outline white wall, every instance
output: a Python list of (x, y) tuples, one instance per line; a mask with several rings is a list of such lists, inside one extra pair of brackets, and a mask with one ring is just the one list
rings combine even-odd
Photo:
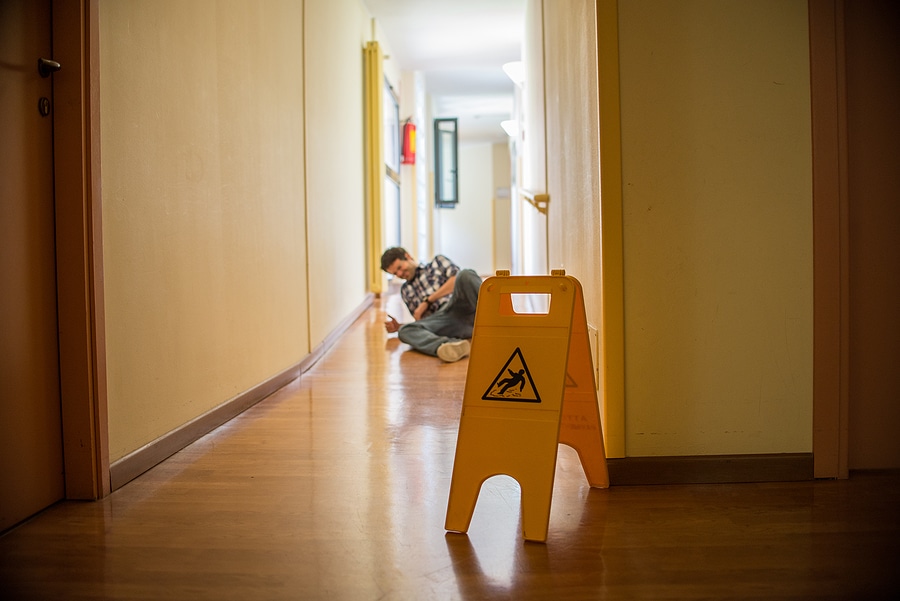
[[(441, 243), (436, 252), (447, 256), (461, 267), (475, 269), (480, 275), (493, 274), (493, 152), (492, 143), (459, 144), (459, 203), (453, 209), (440, 209)], [(422, 261), (426, 257), (416, 257)]]
[(493, 254), (494, 270), (501, 269), (512, 270), (512, 248), (511, 229), (512, 225), (511, 202), (511, 184), (512, 158), (510, 152), (510, 144), (508, 140), (506, 143), (496, 143), (492, 145), (493, 163), (493, 176), (492, 183), (494, 195), (493, 218)]

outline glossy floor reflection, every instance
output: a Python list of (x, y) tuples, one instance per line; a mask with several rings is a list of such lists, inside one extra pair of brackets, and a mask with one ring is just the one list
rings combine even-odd
[(504, 475), (488, 480), (481, 492), (468, 534), (447, 533), (443, 530), (467, 360), (449, 364), (412, 352), (381, 329), (385, 307), (376, 305), (304, 376), (98, 503), (62, 502), (0, 539), (0, 589), (3, 599), (213, 599), (217, 600), (280, 599), (614, 599), (891, 598), (900, 590), (896, 567), (900, 551), (900, 477), (896, 473), (859, 475), (847, 481), (728, 485), (589, 488), (575, 452), (561, 446), (547, 544), (522, 541), (518, 484)]

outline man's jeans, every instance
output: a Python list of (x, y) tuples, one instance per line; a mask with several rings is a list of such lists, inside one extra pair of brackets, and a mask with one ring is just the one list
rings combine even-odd
[(437, 356), (437, 350), (442, 344), (472, 337), (478, 294), (482, 281), (475, 271), (470, 269), (462, 269), (457, 274), (451, 299), (436, 312), (418, 321), (401, 325), (398, 333), (399, 339), (416, 350), (432, 356)]

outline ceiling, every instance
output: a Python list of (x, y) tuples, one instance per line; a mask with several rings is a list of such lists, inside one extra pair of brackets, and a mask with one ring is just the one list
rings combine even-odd
[(506, 135), (500, 127), (500, 121), (510, 118), (513, 107), (513, 83), (502, 70), (503, 63), (520, 60), (526, 0), (362, 0), (386, 36), (390, 47), (388, 60), (396, 61), (402, 70), (421, 71), (424, 75), (426, 88), (434, 104), (434, 117), (458, 117), (459, 141), (505, 141)]

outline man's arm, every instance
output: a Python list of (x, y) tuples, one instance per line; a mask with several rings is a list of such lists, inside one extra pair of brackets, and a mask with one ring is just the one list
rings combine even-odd
[(433, 292), (420, 303), (413, 313), (414, 320), (418, 320), (422, 318), (431, 303), (452, 293), (455, 285), (456, 276), (454, 275), (441, 285), (438, 289)]
[(436, 290), (429, 295), (428, 299), (433, 302), (439, 299), (449, 295), (453, 292), (457, 275), (453, 275)]

